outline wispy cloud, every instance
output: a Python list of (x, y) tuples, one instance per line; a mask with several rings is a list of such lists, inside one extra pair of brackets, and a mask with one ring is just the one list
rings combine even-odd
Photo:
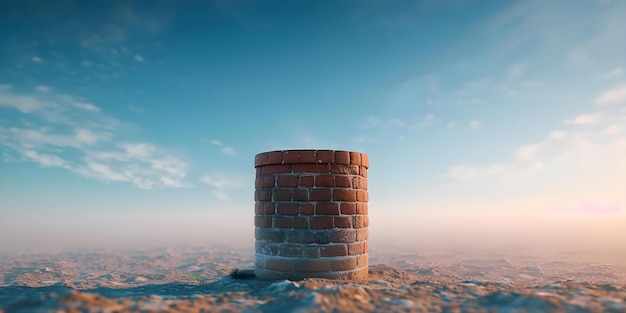
[(479, 121), (475, 120), (474, 121), (470, 121), (469, 124), (470, 128), (471, 128), (475, 130), (481, 129), (483, 127), (483, 123)]
[(213, 139), (210, 141), (213, 145), (221, 147), (220, 151), (224, 154), (229, 155), (236, 155), (237, 153), (236, 149), (232, 147), (228, 146), (226, 146), (222, 141), (215, 139)]
[(617, 103), (626, 102), (626, 84), (622, 84), (622, 85), (615, 87), (604, 92), (597, 96), (593, 103), (599, 105), (603, 105)]
[(234, 178), (237, 175), (226, 175), (219, 173), (215, 174), (208, 174), (201, 177), (200, 180), (203, 183), (209, 186), (213, 189), (213, 195), (218, 199), (226, 201), (231, 199), (228, 190), (240, 188), (243, 186), (242, 182)]
[(31, 59), (32, 62), (38, 63), (42, 63), (43, 61), (43, 59), (41, 57), (37, 56), (33, 56)]
[(523, 76), (526, 72), (526, 65), (522, 64), (514, 64), (510, 66), (506, 75), (506, 79), (511, 80), (517, 79)]
[(143, 189), (151, 189), (157, 187), (186, 187), (191, 186), (185, 179), (189, 165), (162, 147), (147, 142), (126, 142), (123, 137), (124, 132), (134, 128), (131, 124), (120, 121), (103, 113), (99, 107), (73, 96), (55, 93), (51, 91), (32, 95), (21, 94), (8, 90), (0, 91), (0, 109), (16, 110), (23, 113), (19, 121), (15, 121), (5, 126), (0, 126), (0, 144), (18, 152), (24, 159), (32, 161), (44, 167), (58, 167), (85, 177), (105, 182), (127, 182)]
[(38, 91), (46, 93), (51, 91), (52, 89), (50, 87), (42, 85), (38, 86), (36, 88)]
[(602, 113), (598, 112), (595, 113), (583, 114), (576, 116), (576, 117), (563, 120), (563, 123), (569, 125), (596, 125), (600, 123), (602, 119)]
[(142, 55), (136, 54), (134, 57), (135, 61), (140, 62), (144, 62), (144, 57)]
[(621, 77), (624, 73), (624, 69), (620, 67), (619, 67), (607, 72), (600, 75), (599, 76), (598, 78), (603, 79), (612, 79)]

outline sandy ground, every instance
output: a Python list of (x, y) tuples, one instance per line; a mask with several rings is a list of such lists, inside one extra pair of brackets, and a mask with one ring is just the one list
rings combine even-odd
[(236, 279), (228, 275), (235, 268), (253, 268), (253, 251), (196, 247), (142, 251), (81, 251), (54, 253), (0, 253), (0, 312), (114, 312), (133, 311), (156, 312), (353, 312), (357, 311), (400, 312), (626, 312), (626, 267), (620, 264), (609, 264), (587, 261), (569, 254), (550, 259), (540, 258), (523, 251), (490, 252), (453, 249), (415, 252), (379, 251), (370, 248), (370, 280), (362, 282), (334, 281), (319, 279), (310, 279), (302, 281), (259, 281), (255, 279)]

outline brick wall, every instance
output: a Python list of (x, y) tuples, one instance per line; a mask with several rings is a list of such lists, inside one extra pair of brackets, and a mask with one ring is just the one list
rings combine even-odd
[(297, 280), (309, 277), (317, 277), (341, 279), (366, 279), (368, 272), (368, 210), (367, 169), (369, 164), (367, 155), (355, 152), (327, 150), (286, 150), (261, 153), (255, 156), (256, 179), (255, 184), (255, 273), (259, 279), (286, 279)]

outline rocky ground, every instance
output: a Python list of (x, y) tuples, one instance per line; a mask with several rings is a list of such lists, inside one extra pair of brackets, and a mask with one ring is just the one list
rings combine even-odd
[(254, 255), (251, 250), (210, 249), (206, 248), (179, 248), (147, 251), (81, 251), (39, 254), (33, 253), (16, 253), (0, 255), (0, 312), (111, 312), (134, 311), (157, 312), (348, 312), (363, 311), (398, 312), (626, 312), (626, 266), (577, 260), (564, 255), (552, 261), (522, 254), (483, 253), (454, 250), (430, 252), (400, 252), (370, 250), (370, 280), (362, 282), (333, 281), (321, 279), (310, 279), (303, 281), (263, 281), (234, 278), (228, 274), (235, 268), (252, 268)]

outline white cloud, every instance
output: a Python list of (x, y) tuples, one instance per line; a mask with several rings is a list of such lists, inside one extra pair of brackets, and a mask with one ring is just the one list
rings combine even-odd
[(616, 135), (620, 133), (621, 131), (621, 127), (618, 125), (610, 125), (604, 129), (602, 133), (605, 135), (610, 136)]
[(200, 178), (200, 181), (214, 189), (213, 193), (218, 199), (223, 200), (230, 200), (230, 197), (226, 190), (240, 188), (243, 186), (240, 180), (233, 178), (237, 175), (224, 175), (219, 173), (217, 174), (205, 175)]
[(441, 123), (442, 121), (439, 119), (433, 114), (428, 114), (424, 116), (419, 116), (416, 118), (417, 122), (413, 123), (410, 128), (427, 128)]
[(554, 132), (550, 132), (548, 136), (548, 139), (555, 140), (559, 140), (564, 138), (567, 136), (567, 132), (561, 131), (552, 131)]
[(75, 107), (89, 111), (96, 112), (100, 112), (101, 110), (100, 108), (90, 103), (78, 102), (76, 102), (74, 103)]
[(456, 126), (456, 123), (454, 122), (448, 122), (446, 125), (447, 128), (452, 128)]
[(606, 91), (597, 96), (593, 103), (598, 105), (602, 105), (614, 103), (618, 103), (626, 101), (626, 84), (621, 85)]
[(219, 191), (214, 191), (213, 193), (217, 198), (221, 200), (226, 201), (230, 200), (230, 196), (226, 193)]
[(523, 64), (514, 64), (509, 67), (506, 77), (506, 79), (511, 80), (516, 79), (521, 77), (525, 74), (526, 70), (526, 66)]
[(217, 140), (213, 139), (215, 140), (211, 140), (211, 144), (219, 146), (221, 146), (224, 144), (221, 141)]
[(0, 91), (9, 91), (13, 89), (13, 86), (8, 84), (0, 84)]
[(144, 60), (143, 56), (142, 56), (138, 54), (137, 53), (134, 57), (134, 59), (138, 62), (144, 62)]
[(82, 66), (85, 67), (90, 67), (94, 64), (91, 61), (87, 60), (83, 60), (81, 63)]
[(599, 76), (600, 79), (611, 79), (621, 77), (624, 73), (624, 69), (620, 67), (618, 68), (616, 68)]
[(51, 91), (52, 89), (50, 87), (42, 85), (38, 86), (36, 88), (38, 91), (46, 93)]
[(477, 130), (477, 129), (481, 129), (483, 126), (482, 122), (474, 120), (474, 121), (469, 122), (470, 129), (471, 128)]
[(233, 155), (237, 154), (236, 150), (232, 147), (226, 146), (221, 149), (222, 154)]
[(62, 167), (66, 165), (66, 162), (62, 159), (56, 156), (47, 154), (41, 154), (35, 151), (30, 150), (26, 150), (23, 154), (28, 158), (34, 161), (39, 164), (43, 167)]
[(43, 60), (42, 58), (37, 56), (33, 56), (31, 59), (32, 61), (36, 63), (40, 63), (44, 61)]
[(602, 114), (598, 112), (594, 113), (586, 114), (582, 114), (572, 118), (564, 120), (563, 121), (564, 124), (575, 125), (596, 125), (601, 122), (602, 118)]

